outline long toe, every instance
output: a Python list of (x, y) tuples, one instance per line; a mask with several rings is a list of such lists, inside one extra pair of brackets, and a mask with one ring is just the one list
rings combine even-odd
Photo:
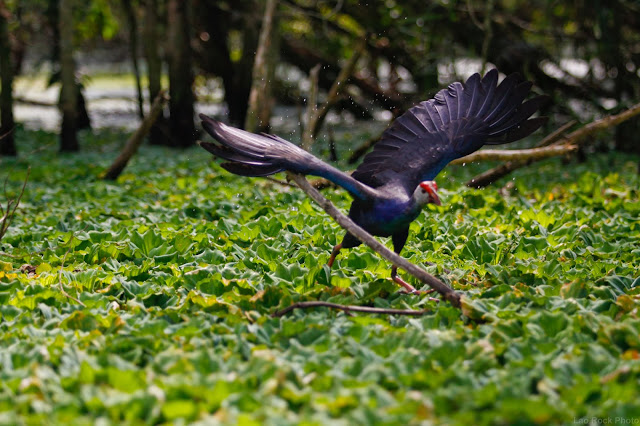
[[(413, 294), (417, 295), (422, 294), (430, 294), (434, 292), (434, 289), (424, 290), (418, 290), (410, 284), (405, 281), (399, 276), (394, 274), (391, 280), (396, 283), (402, 287), (407, 294)], [(432, 300), (438, 300), (440, 299), (430, 298)]]

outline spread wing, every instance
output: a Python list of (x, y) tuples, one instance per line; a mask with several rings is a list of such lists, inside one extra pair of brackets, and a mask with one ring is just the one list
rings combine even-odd
[(401, 185), (410, 194), (422, 180), (431, 180), (451, 161), (474, 152), (486, 144), (504, 144), (523, 138), (537, 129), (546, 121), (546, 117), (529, 119), (547, 99), (543, 95), (524, 102), (532, 84), (526, 81), (522, 82), (518, 74), (512, 74), (497, 85), (498, 73), (494, 68), (482, 78), (476, 73), (464, 83), (457, 82), (438, 92), (433, 99), (425, 101), (410, 109), (392, 123), (375, 146), (352, 175), (356, 179), (374, 188), (387, 184)]

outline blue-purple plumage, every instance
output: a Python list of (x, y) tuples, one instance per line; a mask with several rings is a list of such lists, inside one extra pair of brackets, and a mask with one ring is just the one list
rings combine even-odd
[[(227, 160), (221, 165), (230, 172), (245, 176), (264, 176), (285, 170), (324, 177), (349, 191), (354, 198), (349, 215), (355, 222), (374, 235), (392, 236), (396, 252), (400, 252), (406, 240), (410, 223), (419, 215), (422, 205), (417, 199), (420, 182), (432, 180), (449, 162), (480, 149), (483, 145), (509, 143), (527, 136), (543, 124), (547, 118), (530, 118), (546, 100), (541, 95), (523, 103), (533, 85), (529, 82), (522, 82), (517, 74), (509, 75), (498, 85), (498, 72), (494, 68), (482, 77), (475, 73), (464, 83), (457, 82), (438, 92), (434, 97), (415, 106), (393, 122), (353, 174), (349, 175), (320, 160), (297, 146), (277, 136), (253, 134), (227, 126), (201, 114), (203, 127), (220, 143), (200, 143), (215, 156)], [(340, 248), (357, 246), (360, 242), (348, 233), (342, 244), (335, 248), (332, 259)], [(436, 196), (431, 202), (439, 201)]]

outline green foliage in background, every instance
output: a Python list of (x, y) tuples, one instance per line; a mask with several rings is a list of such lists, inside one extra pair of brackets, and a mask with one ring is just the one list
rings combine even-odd
[[(450, 167), (439, 179), (444, 206), (427, 208), (414, 225), (404, 256), (416, 263), (433, 262), (441, 266), (429, 269), (467, 296), (464, 312), (426, 297), (401, 295), (388, 280), (389, 265), (365, 247), (345, 251), (331, 272), (325, 265), (331, 248), (344, 233), (298, 190), (259, 179), (246, 179), (230, 175), (211, 162), (209, 154), (196, 148), (180, 152), (146, 146), (116, 183), (98, 180), (98, 174), (110, 163), (125, 136), (110, 132), (91, 137), (92, 152), (69, 156), (55, 154), (56, 135), (20, 131), (17, 140), (26, 154), (13, 162), (4, 159), (0, 165), (9, 193), (18, 187), (29, 163), (33, 168), (26, 193), (12, 227), (0, 244), (0, 267), (0, 423), (94, 424), (98, 419), (114, 423), (322, 424), (414, 424), (423, 421), (459, 424), (565, 424), (587, 418), (640, 418), (640, 322), (638, 318), (640, 239), (640, 199), (634, 158), (594, 154), (587, 163), (563, 165), (557, 159), (517, 172), (513, 179), (480, 192), (461, 185), (478, 167)], [(323, 309), (297, 311), (279, 319), (269, 316), (277, 309), (305, 299), (379, 307), (430, 309), (422, 318), (349, 314)], [(345, 210), (351, 202), (343, 190), (325, 190), (325, 194)], [(60, 286), (84, 303), (84, 307), (63, 295)]]

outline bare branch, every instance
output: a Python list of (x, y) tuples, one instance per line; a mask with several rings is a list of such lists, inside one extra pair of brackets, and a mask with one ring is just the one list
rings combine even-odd
[(281, 180), (273, 177), (271, 176), (265, 176), (264, 178), (269, 181), (285, 186), (292, 187), (296, 187), (296, 186), (286, 181)]
[(566, 145), (557, 145), (545, 147), (519, 150), (496, 150), (490, 149), (477, 151), (471, 154), (451, 162), (451, 164), (464, 164), (473, 162), (497, 160), (503, 161), (518, 160), (527, 160), (529, 159), (538, 160), (561, 155), (577, 150), (577, 146), (568, 144)]
[(586, 137), (592, 134), (605, 129), (616, 126), (621, 123), (639, 114), (640, 114), (640, 102), (630, 108), (618, 114), (605, 117), (601, 119), (594, 121), (575, 131), (554, 143), (554, 145), (565, 144), (571, 144), (584, 145)]
[(320, 301), (309, 301), (307, 302), (297, 302), (281, 310), (277, 311), (272, 314), (272, 317), (281, 317), (296, 309), (302, 309), (320, 307), (326, 307), (345, 311), (346, 313), (353, 312), (359, 312), (377, 314), (395, 315), (416, 316), (420, 316), (431, 313), (433, 311), (429, 309), (417, 310), (406, 310), (368, 307), (364, 306), (350, 305), (345, 305)]
[(432, 275), (388, 249), (367, 232), (338, 210), (330, 201), (325, 198), (308, 182), (304, 176), (287, 171), (287, 175), (311, 198), (322, 208), (342, 227), (358, 239), (396, 266), (403, 269), (438, 292), (455, 307), (460, 307), (462, 296)]
[[(573, 152), (588, 141), (587, 137), (597, 132), (617, 125), (635, 116), (640, 114), (640, 103), (616, 115), (608, 116), (590, 123), (565, 136), (566, 130), (573, 126), (574, 122), (567, 123), (548, 136), (539, 143), (537, 148), (526, 150), (488, 150), (480, 151), (457, 160), (453, 163), (462, 163), (489, 159), (498, 160), (509, 160), (508, 162), (484, 172), (476, 176), (466, 183), (467, 187), (480, 188), (485, 187), (515, 170), (537, 161), (557, 155), (565, 155)], [(499, 153), (516, 152), (520, 151), (520, 155), (516, 154), (510, 156), (510, 154), (504, 155)]]
[(313, 134), (316, 134), (329, 109), (337, 102), (339, 97), (349, 78), (353, 73), (358, 60), (362, 54), (366, 49), (368, 37), (365, 35), (358, 42), (351, 57), (345, 66), (341, 68), (340, 72), (330, 88), (325, 102), (318, 110), (318, 119), (313, 130)]
[(306, 114), (307, 118), (307, 123), (302, 136), (301, 146), (307, 151), (311, 148), (316, 134), (323, 122), (326, 115), (330, 109), (339, 99), (340, 95), (343, 91), (347, 81), (353, 73), (358, 60), (366, 48), (368, 38), (364, 35), (360, 40), (347, 64), (341, 68), (340, 72), (330, 88), (325, 101), (319, 108), (316, 106), (318, 87), (318, 75), (320, 64), (316, 65), (310, 72), (310, 83), (311, 85)]
[(548, 146), (553, 144), (563, 137), (570, 128), (574, 126), (577, 122), (575, 120), (571, 120), (563, 125), (553, 132), (547, 136), (535, 146), (537, 147), (543, 147)]
[(142, 143), (145, 137), (160, 114), (168, 98), (165, 91), (161, 91), (156, 98), (153, 103), (150, 111), (139, 127), (129, 139), (120, 154), (105, 173), (103, 178), (109, 180), (115, 180), (119, 176)]

